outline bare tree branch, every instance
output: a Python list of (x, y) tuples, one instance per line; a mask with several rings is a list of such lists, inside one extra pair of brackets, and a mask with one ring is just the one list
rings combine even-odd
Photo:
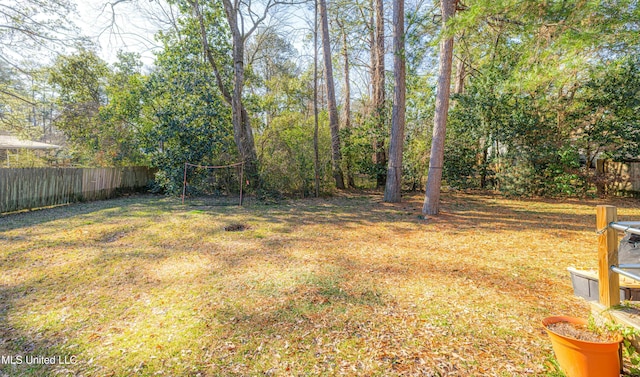
[(0, 89), (0, 93), (13, 97), (17, 99), (30, 105), (34, 106), (37, 104), (13, 93)]
[(193, 11), (199, 23), (201, 36), (204, 50), (207, 59), (209, 63), (213, 68), (216, 79), (216, 83), (226, 102), (230, 104), (232, 99), (231, 95), (225, 86), (221, 76), (220, 71), (214, 57), (209, 44), (208, 41), (205, 25), (204, 23), (204, 19), (200, 10), (198, 0), (194, 0), (190, 2)]

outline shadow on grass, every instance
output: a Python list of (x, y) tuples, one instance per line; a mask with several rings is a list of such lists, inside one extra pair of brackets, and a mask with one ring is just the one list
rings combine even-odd
[[(339, 224), (347, 229), (370, 223), (388, 222), (394, 230), (403, 231), (402, 223), (425, 223), (421, 218), (422, 195), (416, 194), (405, 196), (405, 203), (381, 203), (381, 197), (372, 195), (291, 201), (275, 205), (254, 204), (243, 207), (208, 205), (181, 205), (178, 198), (168, 198), (146, 195), (94, 202), (76, 203), (70, 205), (5, 215), (0, 215), (0, 232), (81, 216), (95, 214), (89, 218), (94, 222), (104, 221), (117, 216), (162, 215), (162, 213), (185, 210), (206, 213), (216, 213), (220, 212), (228, 214), (253, 212), (258, 219), (273, 224), (284, 224), (290, 226), (300, 226), (316, 224)], [(594, 207), (593, 215), (575, 214), (567, 213), (557, 214), (495, 202), (499, 197), (451, 194), (442, 199), (442, 213), (431, 220), (461, 229), (476, 227), (480, 229), (514, 229), (519, 230), (552, 228), (583, 231), (586, 227), (579, 225), (591, 222), (595, 215), (595, 206), (599, 203), (595, 200), (579, 202)], [(613, 204), (623, 208), (639, 208), (640, 201), (612, 199)], [(545, 200), (526, 200), (518, 199), (518, 203), (545, 203)], [(550, 204), (557, 204), (558, 200), (546, 200)]]
[[(443, 215), (425, 221), (420, 218), (420, 198), (411, 197), (407, 203), (382, 204), (379, 197), (342, 198), (290, 202), (273, 206), (258, 205), (242, 208), (199, 207), (191, 220), (197, 235), (180, 234), (174, 239), (159, 242), (148, 249), (131, 247), (129, 239), (143, 236), (149, 230), (144, 226), (116, 227), (82, 240), (58, 244), (71, 249), (87, 245), (98, 249), (89, 260), (55, 266), (43, 277), (28, 279), (14, 285), (0, 285), (0, 355), (25, 354), (48, 356), (74, 356), (74, 338), (103, 324), (79, 322), (73, 329), (62, 325), (60, 330), (14, 328), (8, 316), (14, 309), (26, 310), (31, 301), (44, 301), (53, 306), (63, 298), (89, 294), (102, 283), (114, 288), (113, 294), (102, 301), (120, 308), (109, 321), (125, 321), (125, 305), (136, 305), (138, 293), (162, 295), (163, 290), (184, 288), (191, 276), (167, 274), (167, 281), (152, 277), (141, 266), (163, 262), (169, 258), (191, 256), (206, 266), (196, 274), (227, 274), (229, 279), (240, 276), (237, 272), (267, 262), (281, 269), (293, 268), (290, 248), (304, 236), (322, 250), (323, 240), (296, 234), (296, 228), (320, 225), (319, 230), (331, 228), (330, 236), (340, 237), (340, 230), (355, 230), (368, 225), (382, 225), (398, 238), (424, 227), (426, 231), (457, 233), (500, 230), (517, 232), (559, 230), (574, 232), (592, 232), (595, 214), (555, 213), (528, 207), (520, 202), (495, 204), (495, 198), (450, 194), (443, 202)], [(261, 347), (273, 352), (285, 350), (289, 341), (294, 350), (310, 372), (317, 365), (329, 368), (346, 360), (334, 350), (319, 343), (321, 337), (360, 347), (370, 329), (387, 329), (387, 318), (379, 314), (394, 310), (394, 298), (381, 282), (387, 279), (432, 279), (452, 282), (452, 295), (437, 302), (460, 300), (470, 291), (459, 288), (466, 285), (498, 295), (520, 295), (527, 305), (546, 305), (549, 311), (562, 293), (548, 292), (548, 287), (558, 283), (554, 279), (533, 281), (525, 275), (514, 276), (512, 268), (492, 268), (458, 260), (455, 265), (439, 259), (402, 257), (391, 265), (379, 261), (362, 259), (348, 254), (322, 256), (317, 271), (299, 275), (291, 286), (252, 289), (242, 280), (219, 289), (215, 286), (197, 287), (195, 305), (208, 308), (200, 325), (205, 329), (221, 325), (217, 338), (191, 349), (203, 362), (184, 375), (228, 372), (233, 365), (241, 364), (243, 359), (259, 360), (266, 356), (258, 351)], [(141, 217), (151, 221), (166, 214), (187, 215), (194, 210), (177, 202), (144, 197), (83, 204), (0, 217), (0, 233), (35, 226), (45, 226), (48, 222), (86, 216), (91, 223), (115, 221), (120, 217)], [(400, 367), (419, 369), (416, 355), (429, 354), (429, 343), (416, 345), (404, 357), (400, 348), (413, 341), (407, 334), (390, 332), (381, 337), (379, 353), (368, 355), (385, 370), (401, 372)], [(261, 229), (227, 236), (240, 246), (236, 249), (211, 241), (199, 241), (196, 236), (223, 230), (206, 224), (214, 216), (219, 220), (241, 217), (249, 222), (275, 228), (271, 233), (260, 235)], [(0, 366), (0, 371), (12, 375), (51, 376), (65, 373), (65, 368), (74, 373), (92, 375), (85, 359), (79, 366)], [(99, 275), (86, 280), (70, 281), (70, 276), (83, 273)], [(538, 276), (544, 272), (532, 262), (527, 265)], [(361, 237), (375, 243), (375, 234), (362, 233)], [(244, 369), (236, 375), (257, 374), (256, 369)], [(102, 266), (107, 270), (113, 267), (112, 275), (103, 276)], [(437, 371), (437, 366), (427, 363), (427, 368)], [(15, 259), (14, 265), (27, 262)], [(97, 308), (91, 315), (101, 315)], [(227, 284), (226, 277), (218, 284)], [(181, 356), (165, 355), (167, 359)], [(247, 299), (244, 305), (238, 298)]]
[[(114, 275), (104, 282), (112, 289), (112, 296), (102, 297), (91, 308), (75, 308), (74, 299), (86, 300), (100, 283), (101, 275), (84, 282), (74, 281), (71, 285), (68, 277), (82, 265), (67, 266), (59, 269), (44, 279), (38, 277), (13, 286), (0, 286), (0, 356), (18, 355), (23, 358), (36, 356), (55, 357), (59, 360), (75, 360), (80, 364), (28, 365), (24, 363), (17, 365), (0, 364), (0, 375), (21, 376), (94, 375), (147, 375), (132, 368), (115, 371), (91, 364), (89, 360), (81, 358), (82, 342), (73, 339), (87, 332), (101, 332), (103, 327), (113, 329), (127, 326), (132, 320), (130, 308), (141, 308), (141, 298), (163, 289), (172, 289), (172, 282), (148, 279), (144, 271), (136, 268), (126, 268), (126, 261), (132, 262), (139, 258), (157, 259), (157, 254), (143, 255), (122, 253), (111, 258), (97, 257), (96, 264), (115, 263), (125, 268), (115, 268)], [(227, 330), (218, 338), (225, 343), (245, 339), (244, 356), (258, 348), (255, 340), (267, 342), (276, 334), (285, 338), (292, 332), (308, 335), (319, 329), (323, 330), (335, 330), (342, 327), (342, 322), (327, 323), (322, 319), (327, 313), (341, 312), (358, 307), (384, 306), (384, 293), (374, 289), (350, 289), (343, 286), (349, 275), (340, 270), (341, 266), (336, 266), (332, 273), (310, 274), (301, 277), (292, 288), (283, 291), (278, 289), (271, 291), (249, 292), (244, 284), (226, 286), (221, 304), (206, 312), (203, 326), (207, 328), (221, 323)], [(39, 302), (40, 306), (29, 308), (29, 314), (44, 318), (33, 328), (15, 328), (7, 316), (12, 309), (25, 310), (29, 302)], [(65, 324), (58, 314), (62, 300), (65, 306), (81, 310), (87, 319)], [(226, 349), (227, 353), (207, 365), (193, 365), (194, 370), (174, 375), (191, 375), (210, 372), (213, 364), (225, 364), (224, 357), (241, 351), (243, 347), (234, 350)], [(249, 294), (253, 297), (267, 297), (270, 303), (268, 307), (244, 307), (236, 302), (236, 298)], [(201, 299), (190, 303), (195, 307), (207, 307), (212, 304), (209, 300), (209, 293), (215, 286), (201, 288), (196, 294)], [(55, 315), (43, 311), (43, 302)], [(179, 322), (189, 321), (194, 318), (180, 317)], [(195, 347), (189, 351), (200, 352), (204, 350)], [(234, 263), (228, 263), (229, 268), (235, 268)], [(256, 338), (252, 341), (248, 340), (249, 335)], [(109, 313), (100, 314), (103, 309)], [(90, 268), (86, 273), (93, 274)], [(313, 343), (312, 335), (308, 340)]]
[(177, 203), (177, 199), (171, 199), (150, 195), (139, 195), (122, 198), (98, 201), (73, 203), (49, 208), (36, 209), (14, 213), (4, 214), (0, 214), (0, 232), (23, 228), (31, 226), (44, 224), (55, 221), (68, 219), (80, 216), (91, 215), (94, 221), (106, 221), (109, 217), (120, 216), (135, 215), (135, 212), (155, 211), (154, 212), (171, 210), (172, 203)]
[(33, 337), (33, 332), (25, 331), (12, 327), (8, 320), (8, 314), (16, 297), (27, 297), (34, 293), (34, 289), (22, 286), (10, 287), (0, 285), (0, 357), (4, 358), (0, 364), (0, 376), (54, 376), (65, 374), (71, 370), (66, 368), (76, 362), (74, 352), (59, 346), (65, 339), (63, 335), (51, 337), (38, 333)]

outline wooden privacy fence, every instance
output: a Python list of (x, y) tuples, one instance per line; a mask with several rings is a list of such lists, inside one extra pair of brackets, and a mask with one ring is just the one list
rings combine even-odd
[(146, 187), (153, 178), (154, 171), (146, 167), (128, 167), (124, 168), (26, 168), (0, 169), (0, 213), (64, 204), (86, 200), (97, 200), (110, 198), (119, 192), (134, 191)]
[(629, 159), (619, 162), (600, 159), (596, 161), (596, 171), (601, 180), (598, 187), (599, 193), (603, 194), (607, 193), (619, 195), (623, 195), (640, 196), (640, 161)]

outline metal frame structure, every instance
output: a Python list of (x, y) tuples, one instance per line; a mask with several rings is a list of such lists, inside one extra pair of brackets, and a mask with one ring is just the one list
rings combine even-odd
[(203, 165), (193, 164), (186, 162), (184, 164), (183, 191), (182, 189), (182, 205), (185, 201), (187, 182), (187, 171), (188, 167), (193, 167), (211, 169), (215, 169), (235, 167), (240, 167), (240, 183), (239, 206), (243, 206), (243, 196), (244, 174), (244, 166), (246, 162), (242, 161), (237, 163), (227, 165), (219, 166), (209, 166)]
[[(613, 222), (609, 224), (609, 227), (627, 233), (635, 234), (636, 235), (640, 235), (640, 221), (628, 221), (626, 222)], [(621, 275), (635, 280), (640, 282), (640, 275), (632, 272), (627, 271), (624, 269), (640, 269), (640, 264), (618, 264), (617, 266), (615, 265), (610, 266), (610, 270)]]

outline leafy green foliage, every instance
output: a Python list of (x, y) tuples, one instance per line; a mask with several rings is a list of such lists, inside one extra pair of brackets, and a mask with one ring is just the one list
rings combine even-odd
[(231, 135), (230, 110), (223, 104), (216, 86), (212, 72), (201, 58), (201, 46), (195, 33), (179, 38), (169, 35), (165, 36), (165, 50), (157, 56), (156, 68), (149, 78), (145, 89), (144, 104), (145, 124), (142, 134), (144, 151), (151, 159), (151, 164), (159, 169), (156, 178), (157, 188), (172, 194), (180, 193), (182, 189), (184, 164), (219, 165), (235, 161), (235, 151)]
[(373, 162), (372, 156), (375, 152), (373, 140), (385, 140), (388, 136), (381, 131), (374, 117), (363, 117), (359, 116), (352, 124), (352, 128), (348, 130), (342, 130), (341, 136), (344, 141), (343, 152), (345, 159), (349, 158), (353, 173), (366, 175), (371, 179), (375, 179), (381, 174), (386, 173), (386, 169), (382, 166)]
[(616, 160), (640, 156), (640, 61), (639, 57), (628, 57), (616, 61), (608, 62), (591, 70), (589, 80), (577, 95), (577, 100), (570, 112), (568, 117), (577, 130), (577, 142), (579, 146), (589, 151), (591, 155), (602, 153)]
[[(622, 354), (623, 358), (629, 361), (628, 376), (640, 376), (640, 351), (635, 347), (638, 345), (637, 341), (640, 335), (640, 331), (635, 328), (612, 322), (609, 321), (604, 324), (605, 328), (609, 331), (619, 332), (623, 338), (622, 345)], [(637, 308), (631, 302), (625, 302), (618, 305), (622, 308), (628, 307), (635, 311)]]
[(137, 54), (119, 53), (119, 60), (115, 65), (115, 71), (110, 75), (106, 90), (106, 94), (109, 99), (108, 103), (100, 108), (99, 113), (101, 128), (109, 131), (106, 137), (110, 138), (109, 143), (111, 150), (101, 151), (101, 153), (107, 153), (111, 155), (110, 160), (116, 165), (123, 165), (146, 164), (146, 159), (139, 146), (140, 131), (142, 124), (141, 114), (142, 108), (142, 97), (146, 79), (140, 72), (142, 65)]
[[(284, 194), (304, 196), (311, 196), (314, 191), (314, 181), (313, 116), (308, 105), (312, 101), (313, 95), (310, 75), (310, 71), (301, 72), (296, 68), (291, 59), (292, 46), (278, 36), (271, 35), (267, 36), (275, 42), (265, 51), (270, 54), (252, 67), (266, 80), (251, 83), (254, 91), (263, 95), (254, 97), (255, 113), (263, 114), (260, 130), (256, 137), (265, 194)], [(325, 192), (331, 178), (330, 141), (326, 113), (322, 113), (321, 127), (319, 135), (320, 173)]]
[(42, 134), (42, 129), (51, 122), (51, 94), (49, 88), (43, 84), (43, 78), (46, 74), (45, 70), (35, 68), (26, 75), (15, 67), (11, 66), (5, 62), (0, 61), (0, 131), (8, 131), (13, 134), (30, 138), (36, 138)]
[[(637, 1), (556, 1), (468, 0), (452, 20), (448, 33), (456, 34), (456, 59), (464, 61), (466, 89), (453, 99), (447, 134), (444, 178), (451, 187), (493, 189), (512, 195), (592, 195), (596, 178), (592, 167), (596, 157), (619, 159), (640, 157), (640, 116), (639, 9)], [(151, 164), (159, 168), (159, 188), (174, 193), (181, 188), (184, 162), (220, 165), (238, 161), (228, 102), (219, 92), (233, 93), (234, 66), (229, 25), (220, 1), (199, 3), (212, 56), (204, 55), (200, 25), (192, 14), (194, 4), (183, 0), (170, 1), (176, 12), (171, 28), (156, 35), (163, 47), (149, 76), (142, 75), (138, 56), (123, 53), (112, 67), (90, 50), (80, 48), (75, 54), (60, 56), (49, 70), (38, 77), (35, 67), (15, 67), (0, 58), (0, 128), (35, 137), (51, 126), (48, 121), (56, 116), (56, 127), (65, 132), (74, 163), (97, 165)], [(297, 46), (284, 31), (272, 26), (260, 26), (243, 41), (245, 66), (242, 99), (253, 127), (259, 158), (258, 168), (265, 191), (301, 195), (313, 192), (312, 101), (310, 62), (296, 52)], [(409, 2), (406, 13), (407, 119), (403, 166), (404, 188), (416, 190), (423, 185), (427, 170), (434, 102), (434, 61), (441, 30), (437, 2)], [(372, 163), (375, 145), (388, 145), (386, 130), (377, 126), (369, 105), (370, 5), (367, 1), (338, 1), (329, 10), (339, 27), (332, 29), (336, 53), (345, 43), (351, 70), (351, 128), (341, 130), (344, 171), (377, 179), (388, 167)], [(7, 8), (23, 15), (9, 19), (7, 25), (21, 25), (41, 42), (50, 30), (70, 30), (62, 23), (71, 7), (66, 1), (44, 1), (41, 8), (53, 14), (52, 22), (31, 23), (40, 12), (29, 1)], [(329, 131), (323, 123), (320, 129), (320, 177), (325, 190), (331, 190)], [(13, 48), (7, 41), (24, 43), (24, 32), (15, 39), (0, 26), (0, 52)], [(217, 64), (219, 76), (214, 74), (209, 58)], [(336, 54), (333, 61), (337, 66), (345, 64)], [(337, 77), (345, 73), (335, 69)]]
[[(49, 82), (57, 88), (58, 94), (57, 104), (60, 108), (61, 114), (56, 122), (56, 127), (65, 133), (72, 145), (76, 160), (81, 163), (89, 163), (105, 146), (103, 136), (105, 131), (101, 126), (99, 116), (100, 107), (107, 103), (105, 87), (109, 71), (108, 64), (98, 57), (94, 50), (82, 50), (75, 54), (67, 56), (59, 56), (50, 71)], [(105, 159), (97, 158), (95, 162), (100, 165), (109, 163)]]
[(424, 179), (426, 179), (429, 159), (428, 159), (431, 140), (431, 131), (435, 97), (435, 88), (431, 85), (429, 76), (415, 76), (408, 75), (407, 80), (407, 85), (405, 139), (405, 145), (403, 151), (403, 185), (405, 189), (413, 191), (422, 188)]
[(478, 187), (479, 185), (478, 149), (478, 142), (470, 137), (469, 134), (460, 133), (453, 129), (454, 132), (450, 132), (448, 136), (448, 141), (445, 146), (445, 155), (447, 157), (443, 171), (443, 179), (451, 186), (458, 188), (467, 188)]
[(504, 76), (510, 74), (508, 64), (472, 81), (466, 93), (456, 97), (456, 103), (451, 113), (450, 132), (447, 144), (447, 159), (445, 163), (444, 176), (448, 183), (455, 186), (468, 187), (494, 188), (511, 195), (574, 195), (584, 191), (579, 172), (579, 154), (566, 138), (566, 131), (557, 121), (557, 114), (549, 104), (547, 95), (534, 93), (529, 95), (516, 92), (509, 86), (505, 86)]
[(617, 159), (638, 156), (638, 63), (632, 52), (638, 48), (638, 37), (628, 32), (638, 28), (637, 5), (627, 2), (616, 4), (591, 1), (549, 2), (472, 1), (453, 21), (453, 28), (460, 36), (461, 54), (472, 71), (464, 93), (456, 97), (450, 119), (444, 175), (451, 186), (493, 188), (512, 195), (587, 195), (592, 192), (595, 172), (591, 168), (596, 157), (610, 156)]
[(141, 64), (137, 55), (120, 53), (114, 70), (110, 67), (91, 50), (81, 50), (76, 54), (58, 57), (50, 71), (49, 82), (57, 89), (58, 97), (56, 101), (61, 113), (56, 122), (56, 127), (64, 132), (68, 139), (75, 162), (101, 166), (124, 166), (144, 163), (145, 159), (138, 145), (140, 124), (141, 98), (144, 79), (140, 72)]
[[(268, 127), (258, 140), (259, 150), (259, 155), (261, 162), (261, 173), (264, 178), (264, 184), (267, 189), (280, 194), (291, 194), (303, 196), (312, 196), (314, 188), (313, 118), (294, 111), (287, 111), (274, 118)], [(326, 176), (330, 171), (330, 157), (328, 153), (323, 153), (321, 164), (321, 171), (323, 182), (328, 182), (330, 177)], [(328, 130), (324, 127), (320, 141), (320, 149), (324, 152), (328, 150), (330, 143), (328, 136)]]

